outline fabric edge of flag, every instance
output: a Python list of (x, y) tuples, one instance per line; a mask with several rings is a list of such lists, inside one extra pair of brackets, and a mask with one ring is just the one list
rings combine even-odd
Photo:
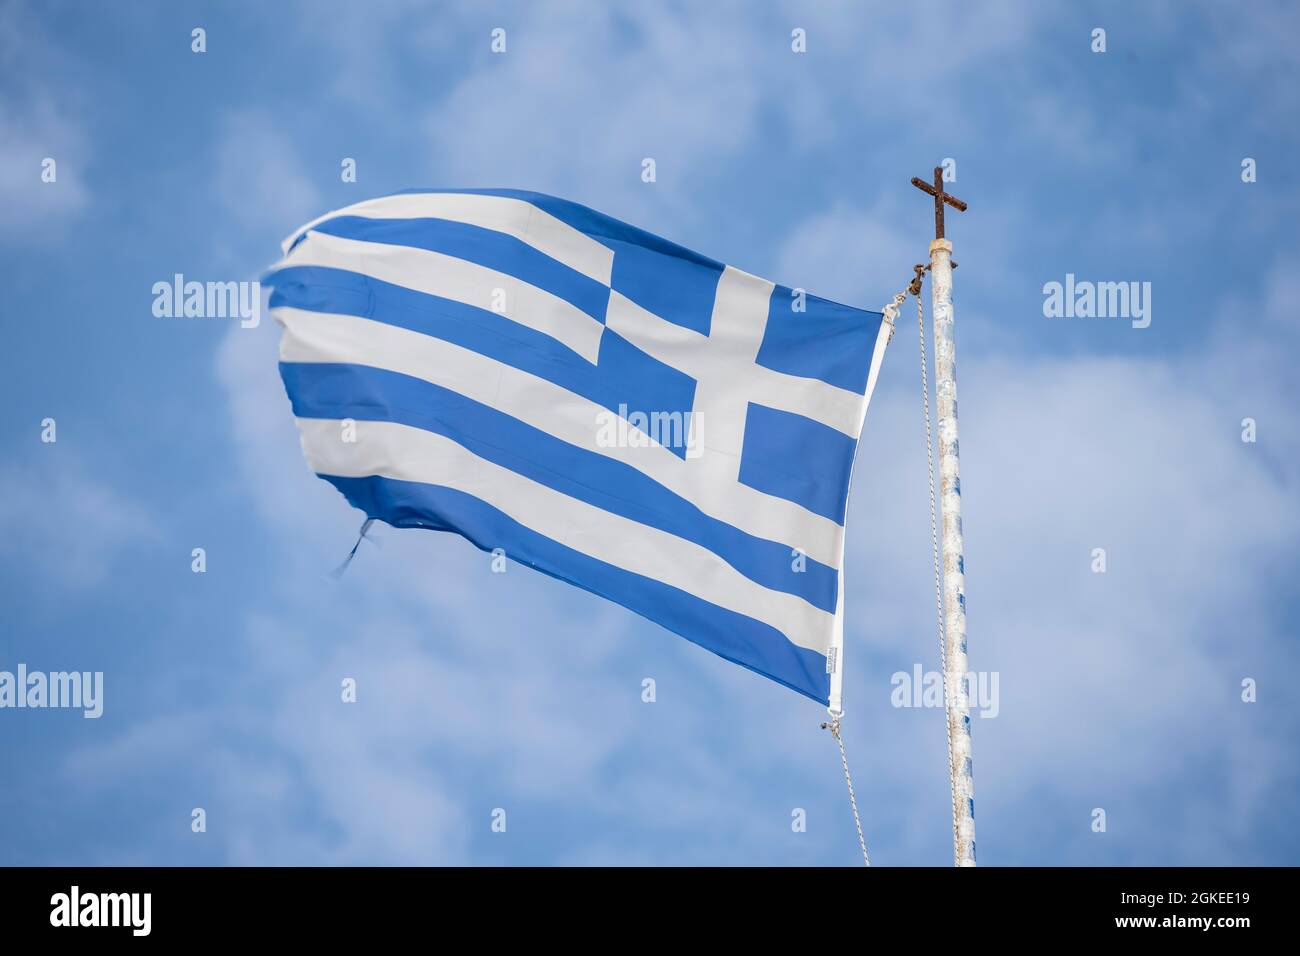
[(831, 675), (829, 699), (825, 703), (832, 714), (843, 713), (842, 686), (845, 666), (844, 655), (844, 633), (846, 589), (846, 553), (849, 527), (848, 523), (853, 490), (852, 481), (861, 444), (862, 433), (866, 415), (877, 381), (887, 347), (893, 336), (894, 327), (885, 320), (882, 312), (870, 367), (865, 391), (862, 397), (862, 404), (849, 471), (849, 478), (846, 495), (843, 531), (838, 558), (839, 591), (834, 619), (832, 639), (830, 647), (835, 656), (834, 669)]

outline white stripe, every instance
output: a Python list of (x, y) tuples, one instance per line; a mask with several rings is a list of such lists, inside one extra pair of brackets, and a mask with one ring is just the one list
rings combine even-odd
[(285, 253), (299, 236), (326, 220), (340, 216), (355, 216), (376, 219), (434, 218), (469, 224), (511, 235), (579, 272), (607, 286), (611, 283), (613, 250), (527, 201), (514, 198), (485, 195), (446, 193), (416, 194), (383, 197), (364, 201), (324, 215), (301, 227), (282, 243)]
[(559, 340), (592, 364), (597, 360), (603, 324), (556, 295), (511, 276), (466, 260), (423, 249), (344, 238), (310, 231), (305, 239), (282, 260), (283, 266), (319, 266), (352, 271), (403, 287), (493, 311), (497, 299), (504, 291), (504, 308), (498, 311), (502, 316)]
[(734, 482), (722, 486), (708, 481), (694, 466), (698, 461), (683, 460), (666, 448), (604, 446), (597, 444), (599, 415), (609, 410), (549, 381), (448, 342), (378, 321), (343, 315), (326, 315), (282, 306), (272, 312), (285, 328), (279, 355), (286, 362), (358, 364), (395, 371), (445, 387), (516, 418), (566, 442), (628, 464), (699, 507), (706, 514), (758, 537), (800, 547), (810, 558), (835, 569), (842, 553), (843, 528), (833, 521), (783, 499)]
[(297, 419), (308, 464), (318, 473), (343, 477), (381, 476), (386, 478), (451, 487), (482, 500), (537, 533), (598, 560), (669, 585), (721, 607), (771, 625), (797, 645), (825, 654), (830, 640), (834, 616), (793, 595), (768, 589), (750, 580), (712, 552), (692, 542), (580, 501), (475, 455), (447, 437), (400, 424), (384, 422), (357, 422), (356, 443), (341, 441), (341, 423), (335, 420)]

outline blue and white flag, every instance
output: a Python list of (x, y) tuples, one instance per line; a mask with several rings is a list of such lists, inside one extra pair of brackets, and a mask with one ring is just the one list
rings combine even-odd
[(268, 277), (273, 313), (284, 328), (279, 364), (310, 466), (372, 520), (459, 533), (475, 544), (617, 602), (710, 650), (838, 710), (842, 661), (844, 524), (852, 461), (889, 330), (880, 313), (850, 308), (750, 275), (573, 202), (516, 190), (411, 191), (358, 203), (306, 224), (285, 242), (285, 256)]

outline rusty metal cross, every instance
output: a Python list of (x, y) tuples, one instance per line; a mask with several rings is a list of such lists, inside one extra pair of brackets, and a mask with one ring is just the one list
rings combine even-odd
[(943, 190), (942, 167), (935, 167), (933, 186), (917, 177), (911, 179), (912, 184), (934, 198), (935, 204), (935, 239), (945, 239), (944, 226), (944, 203), (948, 204), (960, 211), (964, 211), (968, 208), (966, 203), (947, 193)]

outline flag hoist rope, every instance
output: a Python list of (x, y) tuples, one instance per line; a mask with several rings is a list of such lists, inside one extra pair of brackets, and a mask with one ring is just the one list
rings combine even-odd
[(852, 814), (863, 857), (864, 865), (870, 868), (871, 864), (857, 806), (855, 792), (847, 759), (845, 747), (841, 734), (840, 725), (843, 713), (833, 715), (831, 720), (822, 724), (821, 728), (830, 730), (838, 745), (849, 796)]
[[(914, 278), (905, 290), (895, 295), (883, 309), (884, 321), (890, 326), (889, 339), (892, 340), (901, 307), (910, 293), (917, 298), (920, 353), (920, 365), (927, 458), (930, 506), (931, 537), (935, 586), (936, 608), (942, 673), (947, 674), (937, 521), (932, 432), (929, 395), (928, 368), (921, 287), (926, 266), (916, 265)], [(821, 728), (830, 730), (838, 745), (853, 818), (865, 866), (872, 866), (861, 824), (855, 792), (841, 731), (842, 712), (831, 711), (831, 721), (821, 723)], [(948, 730), (948, 760), (950, 771), (950, 784), (956, 793), (956, 782), (951, 727), (945, 719)], [(955, 808), (952, 827), (956, 835), (958, 825)]]

